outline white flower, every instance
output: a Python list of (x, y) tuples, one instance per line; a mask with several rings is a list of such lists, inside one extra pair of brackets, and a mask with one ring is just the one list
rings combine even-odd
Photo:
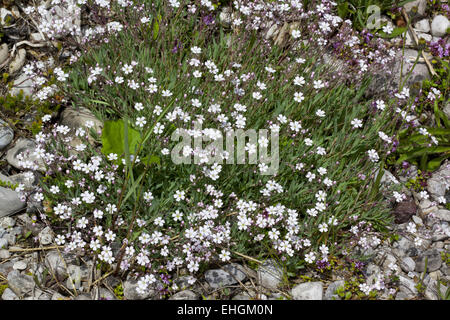
[(391, 34), (393, 32), (394, 28), (392, 26), (388, 25), (387, 25), (382, 28), (383, 32), (385, 32), (387, 34)]
[(320, 232), (323, 233), (328, 231), (328, 225), (325, 223), (320, 223), (318, 227)]
[(303, 93), (299, 92), (296, 92), (294, 95), (294, 101), (298, 102), (298, 103), (302, 102), (305, 98), (304, 99)]
[(297, 39), (301, 37), (301, 34), (299, 30), (296, 29), (292, 31), (292, 37), (295, 39)]
[(230, 252), (227, 250), (222, 250), (219, 256), (219, 257), (221, 260), (221, 261), (225, 262), (230, 260)]
[(192, 47), (191, 48), (191, 52), (195, 54), (200, 54), (201, 52), (201, 48), (200, 48), (196, 46)]
[(320, 117), (325, 117), (325, 112), (323, 110), (319, 109), (316, 111), (316, 115)]
[(145, 119), (145, 117), (138, 117), (136, 121), (136, 126), (138, 126), (142, 128), (147, 122)]
[(374, 149), (370, 149), (372, 150), (367, 151), (369, 157), (372, 162), (378, 162), (379, 158), (378, 154)]
[(305, 261), (308, 263), (312, 263), (314, 262), (316, 258), (316, 254), (313, 252), (311, 252), (305, 255)]
[(175, 193), (174, 197), (177, 202), (180, 202), (181, 200), (185, 200), (185, 191), (183, 191), (177, 190)]
[(60, 190), (58, 186), (51, 186), (50, 191), (51, 193), (55, 194), (59, 193)]

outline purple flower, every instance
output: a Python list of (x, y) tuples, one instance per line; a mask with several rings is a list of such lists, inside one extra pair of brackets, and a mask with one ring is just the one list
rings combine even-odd
[(203, 23), (207, 25), (214, 23), (214, 15), (210, 14), (206, 15), (208, 16), (203, 17)]

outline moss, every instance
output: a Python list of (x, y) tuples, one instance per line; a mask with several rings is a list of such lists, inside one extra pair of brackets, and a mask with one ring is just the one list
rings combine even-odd
[(124, 290), (122, 284), (118, 284), (114, 289), (114, 293), (117, 298), (117, 299), (122, 300), (123, 300), (124, 296)]
[(0, 284), (0, 295), (1, 297), (8, 286), (7, 284)]

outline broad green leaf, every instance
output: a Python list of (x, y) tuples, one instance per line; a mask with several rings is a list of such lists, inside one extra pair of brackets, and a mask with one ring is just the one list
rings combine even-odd
[[(102, 153), (106, 155), (113, 153), (117, 154), (120, 157), (125, 155), (125, 144), (124, 121), (122, 120), (118, 120), (114, 121), (107, 121), (104, 123), (104, 127), (102, 131)], [(127, 141), (129, 154), (134, 154), (137, 146), (141, 139), (140, 132), (132, 128), (128, 128), (128, 137)]]
[(153, 37), (154, 41), (158, 36), (159, 30), (159, 23), (160, 23), (162, 18), (161, 15), (158, 14), (158, 15), (154, 22), (153, 27)]
[(442, 162), (443, 161), (449, 157), (449, 156), (447, 153), (446, 155), (430, 160), (427, 165), (427, 170), (429, 171), (433, 171), (437, 170), (440, 166)]

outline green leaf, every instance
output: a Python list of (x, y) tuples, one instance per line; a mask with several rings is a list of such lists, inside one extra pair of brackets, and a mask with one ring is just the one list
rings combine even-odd
[(348, 2), (343, 2), (337, 6), (337, 11), (340, 18), (345, 19), (349, 13)]
[(152, 156), (148, 157), (147, 156), (142, 159), (142, 162), (146, 164), (146, 165), (150, 165), (154, 163), (156, 163), (158, 166), (161, 165), (160, 161), (160, 157), (159, 157), (155, 155), (150, 155)]
[[(124, 156), (125, 152), (125, 134), (124, 129), (125, 125), (123, 120), (118, 120), (114, 121), (105, 121), (101, 139), (103, 144), (102, 149), (102, 153), (106, 155), (113, 153), (117, 154), (119, 157)], [(127, 153), (134, 154), (135, 150), (141, 139), (140, 132), (132, 128), (128, 128), (128, 135), (127, 140), (128, 148)]]
[(427, 165), (426, 169), (429, 171), (433, 171), (437, 170), (440, 166), (442, 162), (443, 161), (449, 157), (449, 156), (447, 153), (446, 155), (436, 158), (433, 159), (428, 162)]
[(159, 24), (161, 21), (162, 17), (159, 13), (158, 15), (154, 22), (153, 27), (153, 37), (154, 41), (158, 36), (159, 30)]
[(434, 147), (424, 147), (416, 148), (412, 151), (401, 155), (397, 161), (396, 162), (397, 165), (403, 163), (401, 162), (405, 161), (419, 157), (421, 157), (426, 154), (427, 155), (441, 153), (445, 153), (450, 152), (450, 146), (436, 146)]

